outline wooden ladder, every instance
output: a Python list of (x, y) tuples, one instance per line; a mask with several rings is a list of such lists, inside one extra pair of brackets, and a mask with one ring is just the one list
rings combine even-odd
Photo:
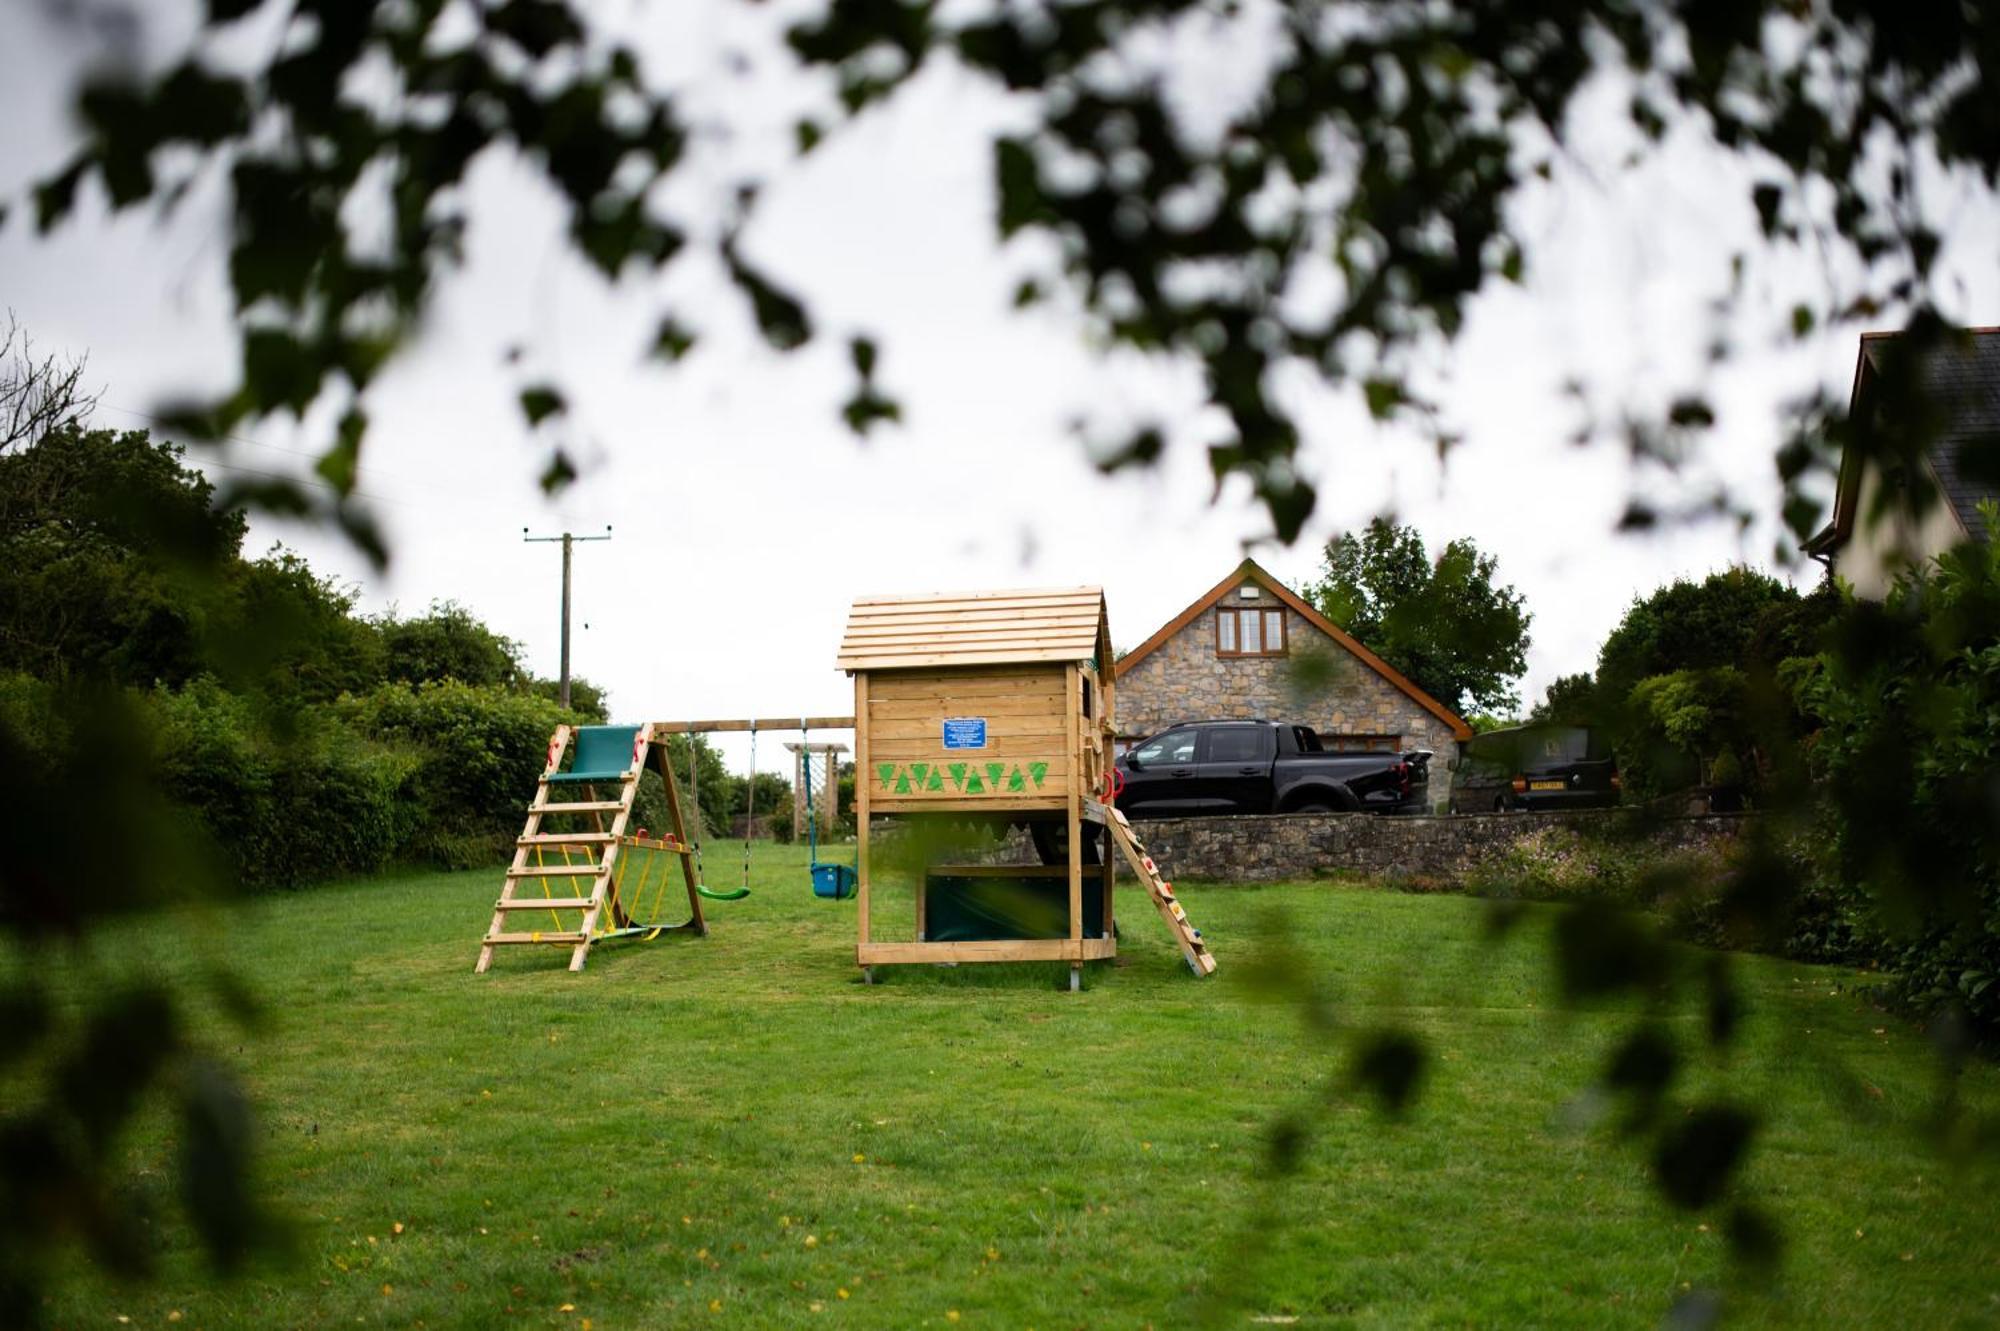
[(1105, 805), (1104, 810), (1107, 831), (1148, 891), (1150, 897), (1180, 947), (1191, 970), (1199, 977), (1213, 973), (1216, 963), (1199, 930), (1192, 926), (1183, 907), (1134, 832), (1126, 815), (1114, 806)]
[[(573, 731), (570, 726), (559, 726), (549, 746), (548, 759), (510, 864), (476, 963), (475, 974), (489, 970), (496, 945), (572, 945), (569, 971), (582, 972), (601, 915), (610, 902), (615, 862), (630, 817), (640, 777), (651, 743), (651, 724), (639, 729), (629, 766), (619, 779), (618, 799), (553, 803), (551, 778), (558, 772)], [(576, 931), (507, 931), (508, 916), (515, 911), (576, 910), (583, 912)], [(526, 880), (579, 879), (590, 878), (588, 895), (516, 897), (517, 886)], [(596, 858), (582, 863), (532, 864), (529, 856), (539, 849), (558, 849), (575, 846), (596, 851)], [(542, 819), (549, 815), (589, 815), (596, 830), (576, 833), (542, 833)], [(610, 827), (604, 827), (604, 814), (612, 815)]]

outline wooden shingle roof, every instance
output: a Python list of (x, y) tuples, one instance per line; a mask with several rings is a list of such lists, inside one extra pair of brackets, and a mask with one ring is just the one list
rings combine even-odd
[(862, 598), (854, 601), (835, 665), (847, 671), (1013, 663), (1064, 663), (1088, 660), (1109, 648), (1104, 595), (1098, 586), (1065, 588)]

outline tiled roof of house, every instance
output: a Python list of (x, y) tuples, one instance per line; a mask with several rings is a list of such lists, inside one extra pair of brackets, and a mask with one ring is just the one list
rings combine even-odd
[[(1994, 479), (1989, 462), (1985, 476), (1976, 479), (1967, 463), (1966, 452), (1975, 441), (2000, 439), (2000, 328), (1971, 330), (1964, 339), (1951, 339), (1927, 353), (1918, 371), (1926, 395), (1938, 404), (1945, 426), (1928, 455), (1945, 498), (1968, 533), (1981, 538), (1985, 534), (1976, 510), (1980, 501), (2000, 499), (2000, 480)], [(1864, 353), (1875, 363), (1882, 350), (1879, 339), (1864, 344)]]

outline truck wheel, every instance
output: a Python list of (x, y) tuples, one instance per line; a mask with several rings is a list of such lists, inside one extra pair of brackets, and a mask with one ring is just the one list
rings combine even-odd
[(1505, 813), (1510, 811), (1512, 807), (1506, 795), (1496, 796), (1493, 807), (1495, 812), (1501, 813)]
[(1316, 800), (1299, 804), (1291, 811), (1297, 813), (1314, 813), (1321, 814), (1337, 812), (1334, 806), (1326, 802)]

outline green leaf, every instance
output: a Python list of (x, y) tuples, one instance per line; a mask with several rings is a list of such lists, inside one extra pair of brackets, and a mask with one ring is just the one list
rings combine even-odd
[(279, 328), (258, 328), (246, 333), (242, 358), (245, 393), (254, 412), (265, 412), (287, 407), (300, 416), (318, 394), (323, 368), (312, 353), (293, 335)]
[(389, 562), (389, 549), (371, 512), (352, 503), (342, 502), (336, 506), (334, 512), (335, 522), (349, 540), (369, 561), (372, 567), (379, 572), (387, 567)]
[(1746, 1112), (1724, 1104), (1712, 1104), (1696, 1109), (1662, 1136), (1654, 1154), (1653, 1168), (1662, 1192), (1672, 1204), (1688, 1210), (1698, 1210), (1721, 1198), (1755, 1131), (1755, 1122)]
[(314, 469), (344, 497), (352, 493), (357, 480), (359, 451), (369, 418), (358, 408), (350, 408), (341, 418), (334, 443), (316, 464)]
[(753, 315), (766, 342), (780, 351), (792, 351), (804, 345), (813, 336), (810, 318), (802, 304), (741, 260), (732, 244), (724, 245), (724, 256), (730, 280), (750, 299)]
[(582, 26), (568, 4), (558, 0), (507, 0), (496, 7), (485, 8), (482, 17), (488, 31), (507, 37), (531, 58), (540, 59), (562, 47), (580, 44), (585, 36)]
[(850, 356), (857, 373), (865, 380), (872, 378), (878, 355), (877, 344), (870, 338), (858, 336), (850, 340)]
[(64, 1106), (75, 1119), (91, 1151), (101, 1153), (134, 1110), (178, 1040), (178, 1025), (171, 995), (157, 986), (142, 986), (118, 992), (88, 1013), (83, 1042), (57, 1074)]
[(1031, 148), (1022, 140), (1004, 137), (995, 143), (995, 177), (997, 192), (997, 224), (1002, 239), (1010, 237), (1026, 226), (1044, 222), (1051, 216), (1041, 188), (1038, 169)]
[(552, 454), (539, 479), (539, 484), (544, 493), (551, 495), (558, 493), (576, 480), (579, 473), (564, 449), (557, 449)]
[(1421, 1043), (1409, 1033), (1398, 1031), (1377, 1031), (1364, 1037), (1356, 1052), (1353, 1069), (1354, 1080), (1375, 1094), (1383, 1110), (1393, 1115), (1402, 1114), (1413, 1101), (1427, 1066), (1427, 1054)]
[(520, 406), (531, 428), (538, 427), (546, 418), (566, 412), (567, 407), (563, 395), (554, 388), (547, 385), (537, 385), (523, 390), (519, 396)]
[(1706, 429), (1714, 426), (1716, 418), (1713, 410), (1704, 399), (1690, 396), (1678, 399), (1669, 407), (1668, 420), (1674, 426), (1685, 429)]
[(154, 95), (149, 112), (154, 124), (153, 133), (160, 142), (181, 141), (209, 148), (246, 133), (250, 123), (248, 92), (241, 80), (213, 75), (191, 60), (178, 67), (160, 85)]
[(692, 350), (698, 341), (697, 335), (671, 315), (663, 317), (657, 329), (652, 353), (655, 357), (676, 363)]
[(79, 157), (61, 172), (37, 185), (34, 191), (37, 230), (44, 235), (66, 217), (74, 206), (76, 190), (89, 164), (88, 158)]
[(1370, 415), (1378, 420), (1386, 420), (1407, 400), (1404, 387), (1400, 381), (1383, 378), (1368, 378), (1363, 385), (1365, 398)]
[(217, 1268), (225, 1274), (237, 1268), (250, 1251), (257, 1228), (256, 1210), (251, 1196), (250, 1159), (253, 1135), (249, 1104), (230, 1072), (211, 1059), (196, 1059), (186, 1069), (181, 1105), (180, 1177), (182, 1196), (192, 1223)]

